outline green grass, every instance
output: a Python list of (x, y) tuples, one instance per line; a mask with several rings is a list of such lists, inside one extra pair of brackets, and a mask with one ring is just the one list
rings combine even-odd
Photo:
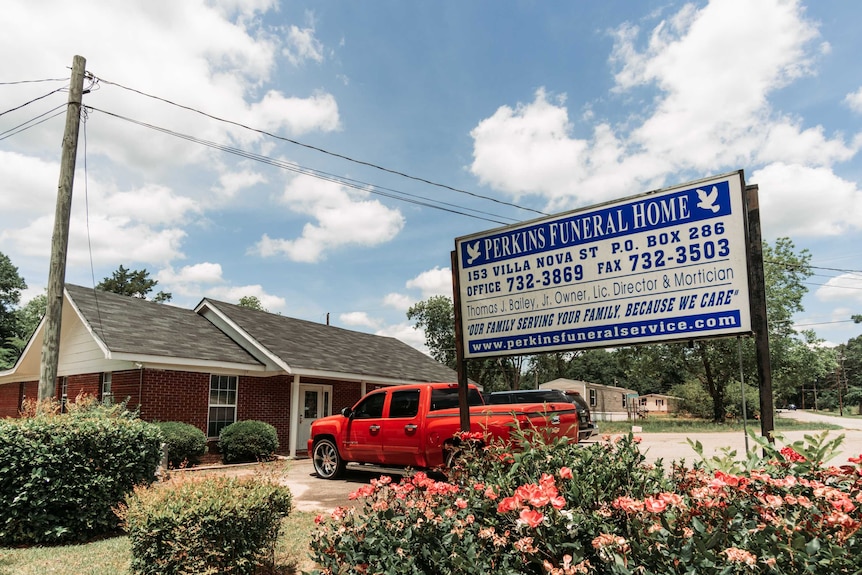
[[(629, 433), (633, 425), (642, 427), (642, 433), (704, 433), (727, 432), (742, 432), (744, 427), (741, 421), (718, 423), (698, 419), (668, 416), (652, 416), (634, 422), (626, 421), (598, 421), (600, 435), (605, 434)], [(821, 430), (836, 430), (842, 427), (824, 423), (803, 422), (779, 417), (774, 419), (776, 430), (788, 431)], [(747, 421), (748, 430), (760, 430), (760, 421), (751, 419)]]
[[(55, 575), (116, 575), (129, 573), (130, 558), (130, 545), (127, 537), (121, 536), (83, 544), (50, 547), (0, 548), (0, 575), (42, 575), (48, 573)], [(276, 575), (286, 575), (309, 571), (315, 567), (309, 556), (310, 535), (314, 527), (315, 513), (293, 511), (283, 522), (276, 552)]]

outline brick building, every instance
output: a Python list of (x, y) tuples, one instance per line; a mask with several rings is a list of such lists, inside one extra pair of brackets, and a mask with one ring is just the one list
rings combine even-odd
[[(414, 382), (458, 381), (455, 372), (399, 340), (272, 314), (205, 298), (192, 310), (72, 285), (65, 286), (56, 399), (71, 402), (82, 392), (105, 401), (125, 401), (147, 421), (183, 421), (199, 428), (211, 439), (216, 439), (221, 428), (237, 420), (257, 419), (271, 424), (277, 429), (281, 450), (292, 455), (305, 450), (311, 422), (353, 404), (366, 392), (380, 386)], [(17, 417), (26, 398), (37, 398), (44, 324), (43, 320), (12, 370), (0, 371), (0, 417)]]

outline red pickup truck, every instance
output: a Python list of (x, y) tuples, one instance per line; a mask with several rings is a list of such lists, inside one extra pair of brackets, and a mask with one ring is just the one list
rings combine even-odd
[[(388, 387), (370, 392), (351, 408), (345, 408), (340, 414), (319, 419), (312, 423), (308, 449), (318, 476), (327, 479), (338, 478), (349, 461), (394, 467), (432, 468), (450, 462), (458, 442), (456, 436), (460, 430), (459, 389), (456, 383), (428, 383)], [(537, 429), (552, 437), (567, 437), (576, 443), (578, 439), (578, 415), (572, 403), (544, 403), (485, 405), (477, 387), (469, 386), (468, 399), (472, 432), (480, 432), (490, 439), (510, 440), (512, 428)]]

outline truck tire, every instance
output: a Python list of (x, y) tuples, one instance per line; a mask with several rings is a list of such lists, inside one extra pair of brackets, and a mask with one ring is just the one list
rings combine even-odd
[(326, 438), (314, 442), (312, 454), (313, 465), (318, 476), (324, 479), (334, 479), (341, 475), (346, 467), (346, 463), (340, 456), (336, 445), (333, 440)]

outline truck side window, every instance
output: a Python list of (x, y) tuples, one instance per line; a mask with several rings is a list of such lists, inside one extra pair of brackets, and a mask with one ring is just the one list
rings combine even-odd
[[(431, 411), (454, 408), (459, 407), (459, 397), (457, 388), (437, 388), (432, 390), (431, 405)], [(468, 389), (468, 406), (480, 406), (484, 405), (481, 395), (475, 388)]]
[(390, 403), (389, 418), (415, 417), (418, 413), (420, 393), (420, 389), (413, 389), (409, 390), (397, 391), (392, 394)]
[(386, 394), (385, 392), (381, 392), (370, 395), (358, 404), (353, 413), (353, 417), (357, 419), (378, 418), (382, 417)]

